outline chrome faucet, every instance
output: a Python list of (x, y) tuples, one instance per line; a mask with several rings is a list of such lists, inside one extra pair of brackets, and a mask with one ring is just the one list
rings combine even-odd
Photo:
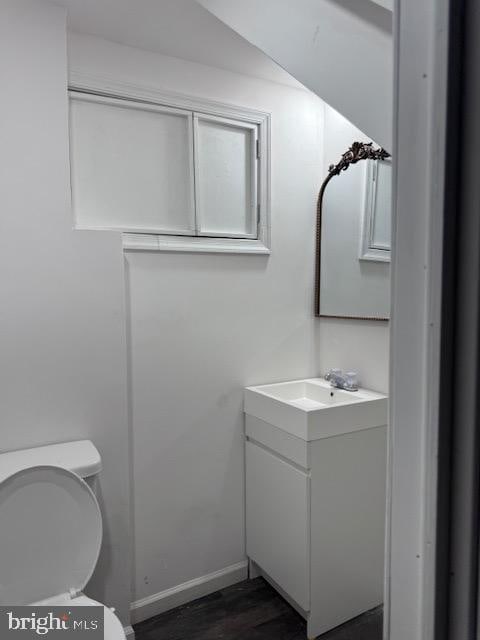
[(342, 389), (348, 391), (357, 391), (359, 387), (358, 384), (358, 373), (351, 371), (343, 373), (340, 369), (331, 369), (324, 376), (325, 380), (329, 381), (331, 386), (337, 388)]

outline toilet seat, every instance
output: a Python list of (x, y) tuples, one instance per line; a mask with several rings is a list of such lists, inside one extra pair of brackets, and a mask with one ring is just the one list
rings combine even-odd
[(102, 537), (102, 517), (96, 497), (86, 482), (74, 473), (64, 468), (55, 466), (36, 466), (20, 470), (0, 482), (0, 605), (45, 604), (52, 606), (104, 606), (104, 640), (126, 640), (122, 625), (111, 609), (81, 593), (94, 571), (99, 555)]
[(45, 600), (63, 594), (77, 594), (83, 590), (94, 570), (98, 559), (102, 537), (102, 519), (98, 503), (91, 489), (79, 476), (61, 467), (47, 466), (37, 466), (16, 472), (0, 483), (0, 605), (28, 604)]
[(104, 640), (125, 640), (125, 633), (120, 622), (111, 609), (81, 593), (94, 571), (99, 555), (102, 538), (102, 517), (96, 497), (86, 482), (74, 473), (62, 467), (52, 466), (36, 466), (17, 471), (0, 482), (0, 605), (47, 604), (51, 606), (104, 606)]

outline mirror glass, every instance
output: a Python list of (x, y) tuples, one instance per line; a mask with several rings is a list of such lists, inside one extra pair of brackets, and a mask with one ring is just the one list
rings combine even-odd
[(388, 319), (390, 310), (391, 203), (391, 163), (389, 159), (362, 159), (331, 177), (325, 188), (321, 204), (319, 308), (318, 315), (351, 318)]

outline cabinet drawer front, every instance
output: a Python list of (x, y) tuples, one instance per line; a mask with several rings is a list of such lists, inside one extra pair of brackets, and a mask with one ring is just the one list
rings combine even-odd
[(246, 507), (247, 555), (253, 560), (291, 597), (306, 611), (310, 609), (309, 568), (309, 505), (310, 480), (308, 475), (261, 447), (251, 442), (246, 442)]
[(311, 443), (308, 442), (253, 416), (245, 414), (245, 432), (247, 437), (254, 441), (261, 444), (273, 453), (276, 454), (301, 467), (306, 471), (310, 468), (310, 453)]

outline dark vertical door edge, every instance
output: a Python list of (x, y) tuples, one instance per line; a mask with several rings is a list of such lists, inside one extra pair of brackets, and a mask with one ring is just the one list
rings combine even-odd
[(450, 0), (448, 116), (444, 222), (441, 377), (439, 441), (438, 510), (436, 558), (436, 640), (475, 640), (477, 632), (478, 568), (479, 547), (478, 526), (479, 484), (479, 411), (480, 259), (480, 165), (478, 152), (480, 144), (480, 8), (476, 0)]

